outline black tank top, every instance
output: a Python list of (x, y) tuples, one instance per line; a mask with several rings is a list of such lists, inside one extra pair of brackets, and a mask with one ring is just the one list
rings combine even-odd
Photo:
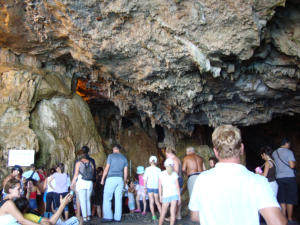
[(276, 169), (275, 165), (271, 160), (267, 161), (272, 165), (271, 169), (270, 167), (268, 173), (266, 177), (268, 180), (268, 182), (271, 182), (276, 180), (276, 175), (275, 177)]

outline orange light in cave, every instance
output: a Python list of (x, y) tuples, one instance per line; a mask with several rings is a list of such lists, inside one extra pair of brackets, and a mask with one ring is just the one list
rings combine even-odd
[(78, 79), (77, 83), (76, 92), (76, 93), (84, 99), (84, 101), (88, 101), (91, 99), (85, 94), (88, 93), (87, 86), (86, 88), (87, 84), (87, 80), (82, 79)]
[(93, 82), (87, 79), (85, 79), (80, 78), (77, 82), (76, 93), (80, 96), (86, 101), (88, 102), (93, 99), (98, 98), (102, 98), (109, 99), (108, 91), (105, 85), (105, 84), (104, 80), (100, 80), (103, 82)]

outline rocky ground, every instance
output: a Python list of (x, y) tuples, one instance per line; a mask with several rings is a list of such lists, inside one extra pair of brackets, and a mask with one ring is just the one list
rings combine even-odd
[[(151, 213), (148, 212), (145, 216), (136, 213), (134, 214), (124, 214), (122, 218), (122, 222), (114, 222), (108, 223), (106, 224), (113, 225), (127, 224), (138, 225), (142, 225), (140, 224), (147, 225), (151, 225), (158, 224), (158, 220), (154, 222), (151, 217)], [(176, 225), (194, 225), (199, 223), (194, 223), (190, 221), (188, 217), (184, 217), (181, 221), (177, 220)], [(93, 218), (90, 224), (93, 225), (100, 224), (101, 223), (101, 219)], [(169, 224), (169, 222), (165, 222), (164, 224)]]
[[(140, 214), (124, 214), (122, 218), (122, 222), (114, 222), (108, 223), (106, 224), (113, 225), (127, 224), (136, 225), (154, 225), (158, 224), (158, 220), (154, 222), (154, 221), (151, 220), (151, 213), (148, 212), (147, 215), (143, 216)], [(187, 216), (188, 217), (183, 217), (183, 219), (179, 221), (180, 220), (176, 220), (176, 225), (195, 225), (200, 223), (195, 223), (190, 221), (189, 217)], [(95, 218), (93, 218), (90, 224), (91, 225), (102, 224), (101, 221), (101, 219)], [(300, 215), (298, 207), (295, 212), (295, 216), (299, 219)], [(164, 225), (170, 224), (169, 223), (169, 222), (164, 222)], [(265, 225), (265, 223), (261, 223), (261, 225)]]

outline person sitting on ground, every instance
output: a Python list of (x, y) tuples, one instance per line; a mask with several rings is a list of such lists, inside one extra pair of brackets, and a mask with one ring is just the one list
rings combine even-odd
[(63, 200), (61, 197), (60, 202), (61, 200), (60, 205), (57, 211), (52, 215), (50, 219), (45, 217), (40, 216), (38, 212), (37, 211), (33, 211), (29, 209), (29, 203), (27, 199), (25, 198), (19, 198), (14, 201), (14, 202), (16, 206), (24, 216), (27, 219), (31, 221), (36, 223), (40, 223), (49, 222), (50, 224), (63, 225), (78, 225), (79, 223), (78, 219), (76, 217), (72, 217), (65, 221), (63, 221), (60, 217), (63, 211), (65, 206), (71, 202), (73, 197), (70, 193), (63, 198)]
[(269, 146), (265, 146), (260, 149), (261, 156), (262, 158), (265, 162), (263, 166), (262, 166), (264, 169), (264, 171), (259, 174), (267, 178), (270, 185), (273, 191), (275, 197), (277, 197), (278, 187), (278, 185), (276, 181), (276, 170), (275, 163), (272, 157), (272, 153), (273, 151)]
[(191, 211), (191, 219), (198, 222), (200, 217), (200, 225), (222, 225), (226, 224), (235, 225), (259, 225), (259, 213), (263, 216), (268, 225), (283, 225), (287, 223), (286, 219), (281, 212), (279, 205), (266, 178), (250, 171), (241, 163), (241, 157), (244, 153), (244, 146), (242, 142), (240, 130), (232, 125), (223, 125), (216, 128), (211, 136), (215, 154), (219, 161), (214, 168), (203, 172), (199, 175), (195, 183), (193, 192), (190, 199), (189, 208)]
[[(137, 188), (136, 201), (137, 209), (134, 211), (137, 213), (142, 213), (142, 215), (146, 215), (147, 202), (146, 201), (146, 191), (144, 185), (144, 177), (143, 179), (144, 171), (144, 167), (142, 166), (138, 166), (137, 169), (138, 179), (138, 183), (139, 181)], [(143, 203), (143, 212), (141, 212), (140, 201), (139, 203), (140, 197), (142, 197)]]
[(161, 172), (161, 169), (156, 166), (157, 162), (157, 157), (155, 156), (151, 156), (149, 159), (150, 166), (146, 168), (144, 176), (144, 186), (147, 191), (149, 198), (150, 210), (152, 214), (152, 220), (157, 220), (154, 209), (154, 203), (155, 203), (159, 212), (160, 215), (161, 211), (161, 205), (159, 201), (158, 190), (158, 184), (159, 176)]
[(15, 165), (11, 170), (11, 174), (10, 174), (4, 179), (2, 184), (3, 186), (2, 194), (2, 198), (3, 198), (7, 195), (6, 194), (4, 190), (4, 188), (6, 184), (9, 180), (14, 178), (18, 180), (21, 180), (22, 175), (23, 171), (21, 167), (19, 165)]
[[(4, 199), (0, 202), (0, 217), (1, 225), (21, 225), (19, 224), (26, 225), (37, 225), (38, 223), (31, 222), (30, 220), (25, 219), (21, 212), (17, 209), (14, 202), (13, 203), (13, 199), (18, 198), (20, 198), (20, 192), (21, 186), (20, 181), (14, 178), (8, 180), (4, 188), (5, 192), (7, 194)], [(51, 223), (43, 223), (48, 225)]]
[(218, 161), (219, 160), (215, 157), (213, 156), (209, 158), (209, 164), (210, 168), (214, 168)]
[(174, 170), (174, 162), (172, 159), (168, 158), (164, 163), (166, 170), (162, 171), (159, 177), (159, 194), (160, 202), (162, 203), (162, 207), (161, 214), (159, 220), (159, 225), (162, 225), (164, 221), (169, 205), (171, 205), (170, 208), (170, 225), (174, 225), (175, 221), (176, 211), (177, 201), (180, 205), (181, 198), (180, 197), (180, 190), (177, 173)]

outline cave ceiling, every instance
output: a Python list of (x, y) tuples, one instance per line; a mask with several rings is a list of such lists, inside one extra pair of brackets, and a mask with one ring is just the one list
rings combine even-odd
[(215, 126), (219, 124), (228, 123), (245, 126), (267, 122), (277, 115), (292, 115), (300, 113), (300, 5), (298, 1), (273, 0), (259, 1), (230, 0), (224, 1), (204, 0), (108, 0), (0, 0), (0, 48), (9, 50), (17, 55), (25, 54), (36, 58), (40, 62), (40, 69), (49, 69), (51, 64), (64, 67), (65, 75), (70, 77), (75, 83), (77, 92), (87, 101), (109, 101), (115, 104), (123, 116), (133, 108), (143, 117), (149, 118), (153, 126), (157, 124), (169, 128), (174, 128), (186, 131), (192, 131), (195, 125), (204, 124)]

